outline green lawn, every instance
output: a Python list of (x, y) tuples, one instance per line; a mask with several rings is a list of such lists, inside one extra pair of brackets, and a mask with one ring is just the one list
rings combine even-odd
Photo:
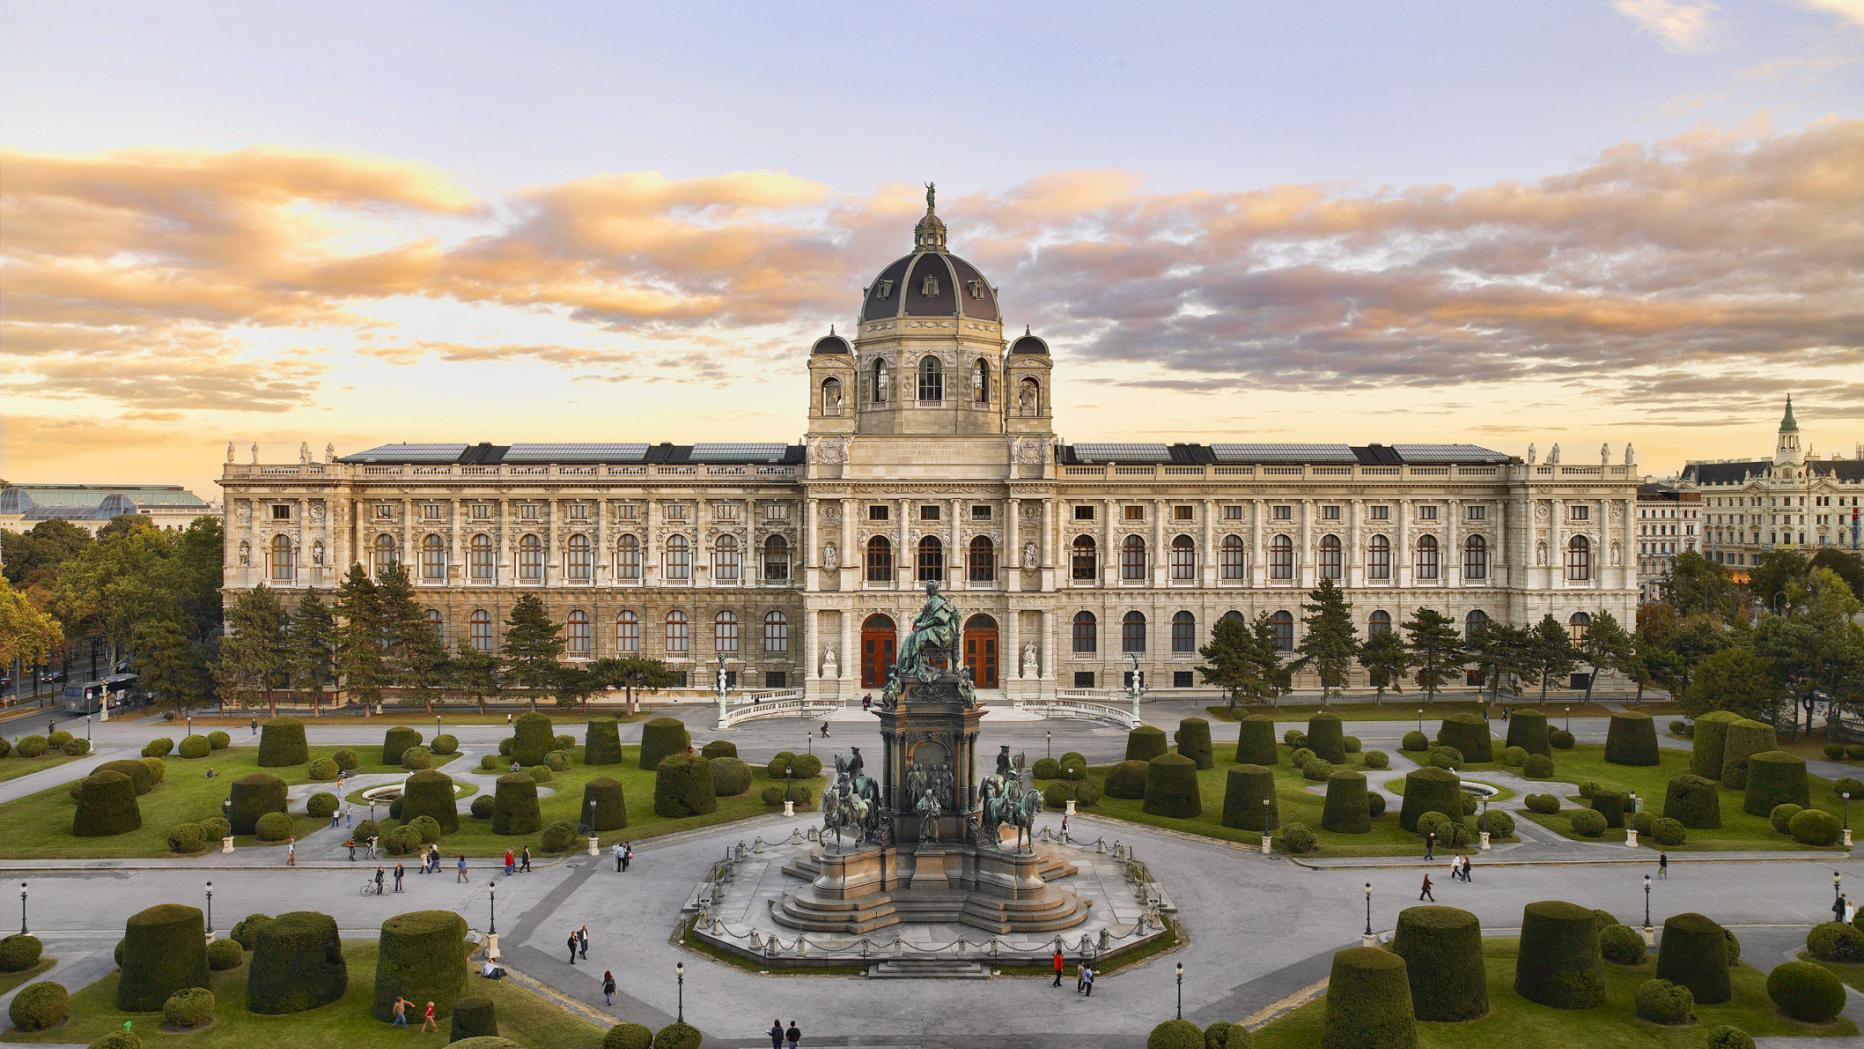
[[(216, 998), (215, 1023), (201, 1030), (179, 1033), (164, 1032), (160, 1013), (124, 1014), (114, 1008), (117, 972), (71, 994), (71, 1019), (53, 1030), (28, 1034), (10, 1030), (0, 1041), (23, 1043), (90, 1043), (130, 1020), (145, 1046), (173, 1046), (191, 1049), (248, 1049), (259, 1044), (269, 1049), (367, 1049), (414, 1044), (438, 1047), (446, 1041), (447, 1021), (440, 1021), (441, 1034), (417, 1035), (374, 1019), (371, 1014), (377, 952), (376, 943), (345, 942), (349, 989), (343, 999), (310, 1011), (274, 1016), (245, 1012), (246, 966), (211, 974), (210, 983)], [(600, 1049), (605, 1030), (508, 981), (484, 980), (468, 976), (468, 992), (492, 998), (501, 1035), (532, 1049)]]
[(3, 996), (22, 984), (36, 980), (39, 976), (56, 964), (56, 958), (43, 957), (34, 966), (22, 972), (0, 973), (0, 996)]
[[(1655, 954), (1641, 966), (1606, 965), (1606, 1004), (1590, 1010), (1561, 1010), (1532, 1003), (1516, 995), (1512, 987), (1518, 939), (1490, 937), (1483, 944), (1491, 1011), (1484, 1019), (1455, 1023), (1424, 1022), (1417, 1024), (1419, 1049), (1491, 1049), (1499, 1045), (1522, 1049), (1699, 1049), (1708, 1031), (1721, 1024), (1734, 1025), (1757, 1037), (1780, 1035), (1855, 1037), (1858, 1027), (1846, 1019), (1824, 1026), (1803, 1024), (1784, 1017), (1773, 1006), (1765, 991), (1765, 974), (1744, 962), (1732, 974), (1733, 998), (1726, 1004), (1696, 1006), (1697, 1024), (1668, 1028), (1636, 1019), (1633, 1003), (1637, 986), (1655, 976)], [(1326, 1005), (1324, 996), (1289, 1013), (1254, 1032), (1256, 1049), (1310, 1049), (1321, 1044)]]
[(15, 752), (0, 760), (0, 782), (4, 782), (50, 768), (55, 767), (74, 759), (55, 749), (37, 758), (21, 758)]
[(1807, 952), (1802, 951), (1798, 956), (1799, 960), (1809, 962), (1827, 969), (1835, 974), (1847, 985), (1857, 991), (1864, 991), (1864, 963), (1845, 963), (1824, 961), (1814, 958)]

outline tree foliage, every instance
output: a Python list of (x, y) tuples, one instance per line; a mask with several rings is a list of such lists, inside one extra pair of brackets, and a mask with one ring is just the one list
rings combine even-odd
[(524, 594), (513, 606), (507, 620), (503, 651), (503, 664), (508, 677), (519, 687), (529, 690), (534, 708), (538, 692), (552, 688), (557, 682), (557, 666), (566, 646), (559, 626), (551, 620), (543, 604), (534, 594)]
[(1359, 647), (1351, 614), (1351, 604), (1331, 579), (1323, 579), (1318, 588), (1310, 592), (1304, 606), (1304, 635), (1297, 648), (1301, 655), (1294, 667), (1312, 666), (1317, 673), (1326, 696), (1344, 688), (1348, 670)]
[(1221, 616), (1213, 626), (1210, 641), (1198, 650), (1205, 663), (1195, 668), (1204, 681), (1224, 690), (1229, 698), (1229, 708), (1233, 712), (1238, 702), (1259, 702), (1277, 695), (1283, 673), (1272, 632), (1265, 614), (1259, 617), (1253, 628), (1239, 617)]
[(1416, 669), (1415, 680), (1433, 702), (1438, 689), (1451, 681), (1463, 662), (1462, 648), (1452, 620), (1435, 609), (1422, 607), (1402, 624), (1411, 660)]

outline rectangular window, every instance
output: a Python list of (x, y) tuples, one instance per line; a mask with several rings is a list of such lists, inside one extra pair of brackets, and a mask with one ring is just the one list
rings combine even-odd
[(1486, 506), (1481, 504), (1474, 504), (1467, 507), (1467, 520), (1474, 521), (1480, 521), (1486, 519)]
[(440, 504), (436, 503), (425, 503), (422, 507), (422, 516), (424, 520), (431, 521), (437, 521), (441, 519), (442, 515), (442, 508)]
[(1582, 521), (1589, 520), (1589, 513), (1590, 507), (1585, 505), (1575, 505), (1569, 508), (1569, 519), (1575, 521)]
[(724, 503), (716, 505), (716, 515), (719, 520), (738, 521), (740, 508), (737, 503)]
[(889, 520), (890, 510), (889, 504), (879, 503), (869, 505), (867, 509), (867, 520), (877, 522), (883, 522)]
[(1417, 507), (1418, 519), (1424, 521), (1433, 521), (1438, 519), (1438, 507), (1434, 505), (1424, 505)]
[(1276, 505), (1272, 507), (1272, 518), (1277, 521), (1288, 521), (1292, 520), (1292, 506), (1288, 505)]
[(1390, 519), (1390, 507), (1386, 505), (1373, 505), (1368, 507), (1369, 520), (1378, 521), (1386, 521)]
[(929, 522), (941, 520), (941, 507), (937, 504), (926, 504), (919, 507), (919, 520)]
[(537, 504), (533, 503), (525, 503), (520, 508), (520, 519), (532, 521), (537, 520), (539, 516), (539, 508)]
[(573, 503), (569, 505), (569, 515), (570, 519), (579, 521), (588, 520), (589, 516), (589, 505), (585, 503)]
[(630, 503), (621, 503), (614, 507), (615, 516), (618, 520), (627, 521), (637, 520), (637, 505)]
[(1174, 671), (1172, 687), (1176, 689), (1188, 689), (1194, 687), (1194, 671)]
[(1073, 519), (1077, 521), (1091, 521), (1095, 520), (1095, 506), (1092, 504), (1078, 504), (1073, 507)]
[(475, 520), (484, 521), (491, 519), (492, 505), (484, 503), (478, 503), (472, 505), (472, 515)]
[(972, 520), (979, 521), (988, 521), (992, 519), (993, 513), (993, 507), (989, 504), (972, 504), (970, 511)]
[(787, 688), (787, 671), (765, 671), (764, 676), (764, 688)]
[(1095, 673), (1091, 671), (1076, 671), (1073, 675), (1073, 687), (1077, 689), (1091, 689), (1095, 687)]
[(1145, 507), (1141, 504), (1129, 504), (1122, 507), (1122, 520), (1129, 522), (1141, 522), (1145, 520)]
[(1223, 519), (1229, 521), (1239, 521), (1244, 519), (1243, 507), (1239, 505), (1227, 505), (1223, 507)]
[(685, 503), (671, 503), (666, 506), (666, 517), (670, 520), (682, 521), (686, 519), (688, 514), (688, 509)]
[(1177, 522), (1190, 522), (1194, 520), (1194, 507), (1187, 504), (1175, 504), (1172, 508), (1172, 519)]
[(394, 516), (392, 505), (387, 503), (377, 503), (375, 509), (375, 517), (379, 520), (392, 520)]
[(1337, 521), (1341, 519), (1340, 507), (1336, 505), (1325, 505), (1321, 507), (1321, 519), (1327, 521)]
[(289, 504), (273, 504), (271, 508), (272, 512), (272, 519), (276, 521), (286, 521), (290, 520), (290, 508)]

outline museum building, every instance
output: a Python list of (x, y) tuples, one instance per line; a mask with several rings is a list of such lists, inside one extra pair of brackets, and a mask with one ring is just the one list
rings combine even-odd
[(1197, 651), (1220, 616), (1270, 614), (1292, 658), (1307, 592), (1327, 578), (1345, 588), (1362, 634), (1395, 629), (1419, 607), (1435, 607), (1465, 626), (1486, 619), (1531, 623), (1550, 613), (1580, 636), (1600, 609), (1630, 623), (1636, 602), (1636, 468), (1628, 445), (1621, 462), (1561, 463), (1557, 444), (1544, 463), (1465, 444), (1059, 443), (1052, 428), (1053, 356), (1040, 336), (1004, 333), (998, 287), (950, 250), (930, 194), (909, 253), (885, 266), (865, 289), (852, 339), (829, 332), (806, 355), (808, 422), (804, 444), (394, 444), (318, 459), (303, 445), (296, 463), (226, 463), (223, 476), (228, 596), (254, 587), (334, 589), (349, 564), (405, 563), (446, 643), (497, 651), (511, 604), (535, 592), (563, 626), (570, 660), (635, 654), (665, 659), (694, 688), (711, 689), (720, 656), (732, 688), (793, 688), (850, 701), (877, 690), (927, 581), (938, 580), (963, 612), (962, 653), (984, 698), (1050, 697), (1063, 690), (1123, 687), (1136, 655), (1144, 683), (1153, 692), (1198, 688)]

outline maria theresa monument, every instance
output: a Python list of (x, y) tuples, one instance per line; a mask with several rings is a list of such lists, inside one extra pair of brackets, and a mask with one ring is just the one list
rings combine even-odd
[(915, 663), (919, 632), (907, 633), (925, 584), (936, 583), (964, 614), (939, 627), (972, 690), (988, 701), (1054, 697), (1062, 689), (1124, 689), (1135, 671), (1152, 694), (1194, 688), (1198, 648), (1220, 617), (1270, 615), (1284, 649), (1297, 644), (1303, 595), (1325, 578), (1345, 588), (1362, 634), (1389, 630), (1425, 605), (1467, 624), (1489, 618), (1531, 623), (1550, 613), (1579, 633), (1601, 608), (1629, 622), (1635, 602), (1635, 465), (1630, 447), (1562, 458), (1558, 444), (1517, 457), (1470, 444), (1068, 443), (1053, 432), (1054, 357), (1030, 325), (1006, 331), (998, 286), (951, 250), (931, 189), (908, 253), (883, 266), (864, 289), (848, 336), (829, 328), (803, 359), (808, 426), (801, 443), (388, 444), (344, 455), (302, 444), (294, 462), (264, 462), (229, 445), (225, 472), (226, 590), (333, 588), (353, 561), (376, 570), (404, 561), (447, 644), (496, 651), (511, 604), (535, 592), (563, 625), (570, 659), (637, 654), (665, 659), (692, 689), (803, 688), (812, 700), (854, 701), (884, 692), (895, 660)]

